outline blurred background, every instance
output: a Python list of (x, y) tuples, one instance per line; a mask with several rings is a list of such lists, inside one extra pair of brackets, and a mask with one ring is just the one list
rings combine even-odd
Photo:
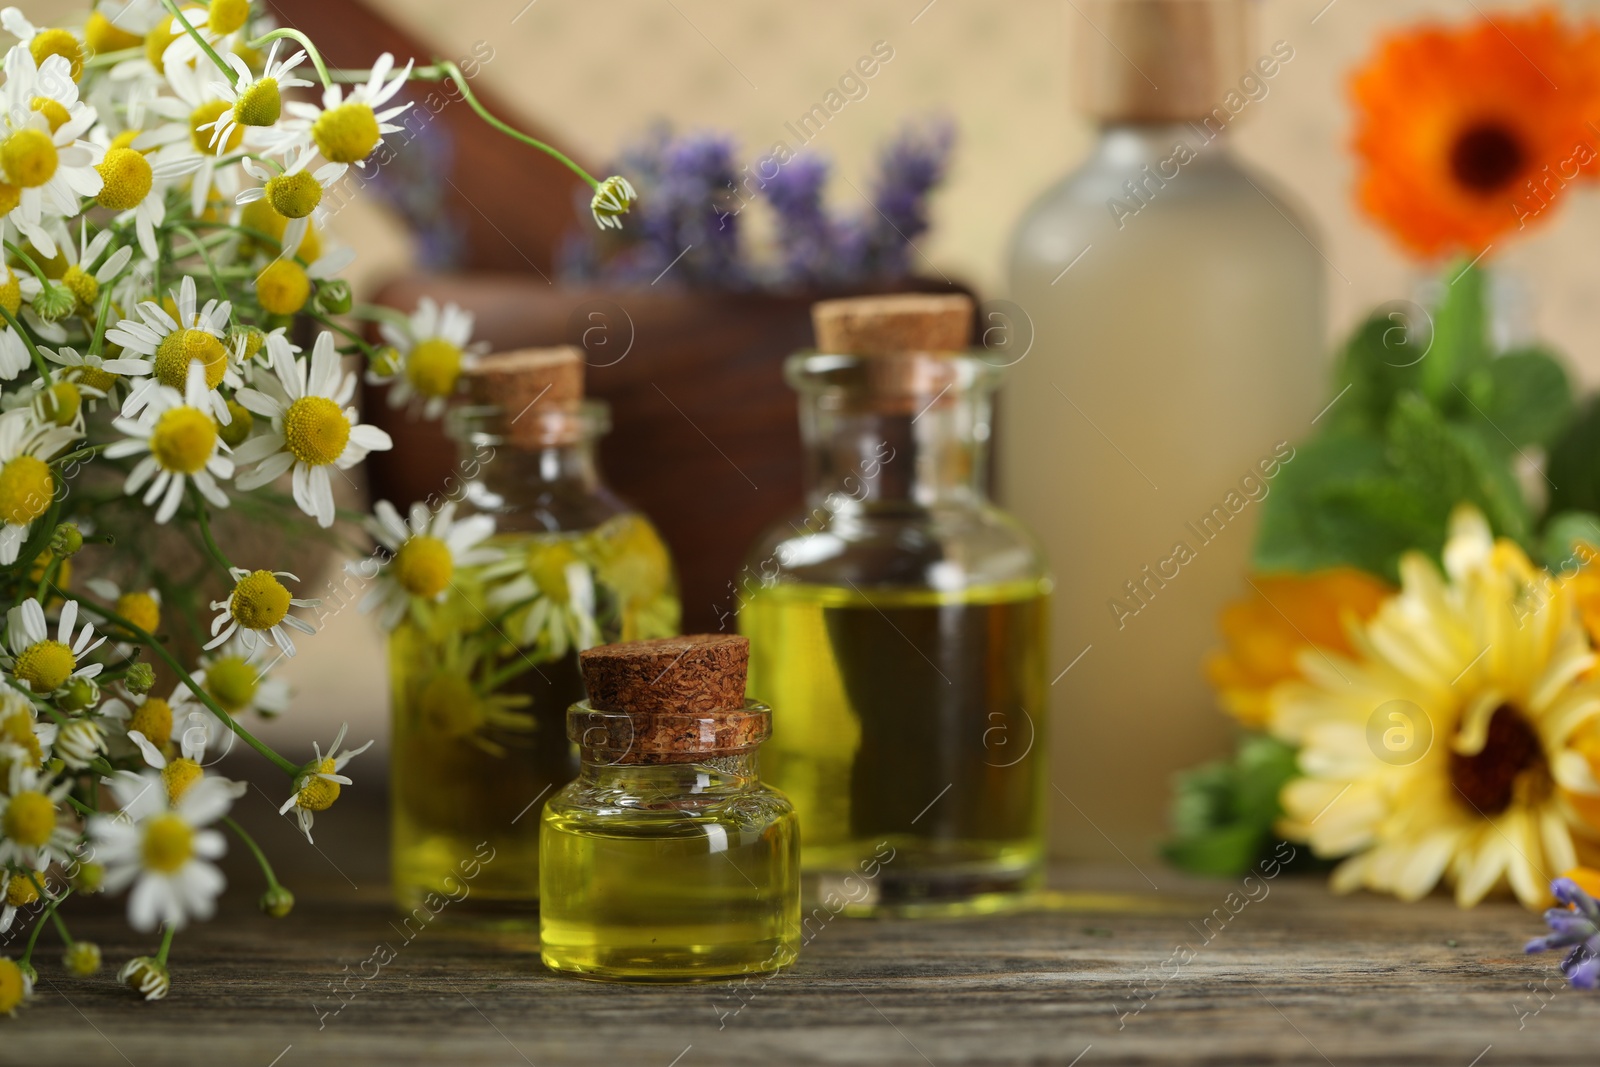
[[(484, 102), (523, 128), (539, 131), (602, 174), (623, 146), (661, 117), (681, 131), (717, 130), (735, 137), (742, 162), (754, 163), (832, 88), (844, 72), (881, 42), (893, 52), (860, 96), (834, 115), (809, 146), (834, 161), (827, 197), (842, 210), (860, 210), (877, 153), (907, 118), (946, 115), (958, 136), (949, 175), (932, 202), (931, 231), (916, 241), (915, 274), (968, 287), (982, 297), (1005, 295), (1004, 254), (1015, 222), (1033, 199), (1073, 167), (1093, 143), (1093, 127), (1073, 109), (1069, 88), (1075, 35), (1097, 32), (1071, 0), (811, 0), (803, 5), (764, 0), (615, 0), (602, 4), (563, 0), (279, 0), (266, 5), (283, 22), (356, 56), (425, 39), (433, 52), (462, 62)], [(1287, 41), (1294, 57), (1228, 133), (1243, 159), (1267, 176), (1314, 227), (1308, 235), (1326, 261), (1329, 341), (1344, 335), (1364, 308), (1414, 291), (1423, 276), (1354, 208), (1345, 79), (1386, 28), (1430, 16), (1461, 19), (1474, 13), (1472, 0), (1264, 0), (1258, 5), (1257, 48)], [(435, 184), (407, 213), (394, 198), (366, 189), (340, 206), (329, 224), (332, 238), (360, 253), (346, 275), (365, 298), (420, 270), (453, 265), (517, 273), (544, 280), (555, 274), (562, 234), (585, 226), (560, 175), (503, 140), (457, 141), (449, 133), (408, 141), (396, 160)], [(1568, 355), (1585, 386), (1600, 381), (1600, 313), (1589, 280), (1600, 200), (1578, 197), (1566, 207), (1568, 222), (1521, 241), (1499, 261), (1523, 289), (1537, 333)], [(384, 736), (387, 706), (382, 638), (357, 612), (339, 611), (286, 668), (302, 700), (265, 734), (289, 745), (332, 734), (329, 717), (349, 717), (355, 737)], [(1074, 803), (1056, 800), (1054, 842), (1063, 854), (1102, 849), (1091, 826), (1114, 824), (1121, 797), (1077, 794)], [(26, 6), (37, 22), (65, 15), (80, 4), (43, 0)], [(741, 220), (758, 246), (768, 225), (758, 207)], [(704, 448), (690, 427), (679, 423), (676, 446)], [(452, 102), (453, 129), (476, 120)], [(1574, 14), (1594, 14), (1600, 3), (1568, 3)], [(1134, 831), (1123, 843), (1140, 852), (1149, 841)], [(1165, 783), (1147, 781), (1136, 788), (1160, 793)], [(1497, 10), (1532, 6), (1507, 0)], [(776, 365), (786, 351), (764, 353)]]

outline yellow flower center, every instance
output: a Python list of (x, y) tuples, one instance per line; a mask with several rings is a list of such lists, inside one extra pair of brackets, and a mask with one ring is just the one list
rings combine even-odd
[(70, 426), (76, 418), (81, 408), (81, 395), (77, 386), (69, 381), (60, 381), (50, 386), (41, 393), (38, 399), (38, 410), (44, 418), (58, 426)]
[(143, 41), (141, 37), (118, 27), (102, 13), (95, 11), (89, 16), (85, 28), (85, 38), (91, 53), (97, 54), (128, 49), (138, 46)]
[(230, 603), (230, 614), (240, 625), (253, 630), (266, 630), (280, 623), (286, 615), (290, 606), (290, 593), (272, 573), (264, 570), (257, 570), (240, 579), (236, 585)]
[(258, 672), (244, 658), (237, 656), (226, 656), (216, 660), (206, 670), (206, 690), (226, 711), (233, 713), (248, 707), (254, 698), (258, 687)]
[(24, 1001), (27, 991), (27, 985), (21, 970), (16, 963), (8, 958), (0, 957), (0, 1014), (11, 1014)]
[(90, 977), (98, 972), (102, 964), (102, 954), (98, 945), (92, 942), (80, 940), (72, 943), (63, 953), (63, 963), (71, 973), (79, 977)]
[(215, 421), (211, 416), (192, 407), (181, 406), (169, 409), (160, 416), (151, 434), (149, 442), (151, 452), (163, 469), (169, 472), (191, 475), (200, 471), (212, 457), (216, 446), (217, 430)]
[(189, 120), (192, 143), (197, 150), (205, 154), (220, 155), (238, 148), (243, 138), (243, 128), (236, 125), (223, 142), (213, 148), (212, 139), (215, 133), (212, 124), (231, 109), (227, 101), (217, 100), (203, 104), (192, 112)]
[(193, 831), (181, 817), (171, 812), (152, 817), (146, 825), (142, 848), (143, 863), (147, 869), (164, 874), (174, 874), (186, 864), (193, 854)]
[(180, 391), (185, 389), (189, 364), (197, 359), (204, 365), (206, 385), (213, 390), (221, 383), (227, 369), (227, 352), (219, 338), (203, 330), (181, 328), (167, 335), (158, 346), (155, 361), (155, 374), (160, 383)]
[(73, 373), (73, 380), (83, 387), (109, 395), (112, 388), (120, 377), (98, 367), (88, 366), (82, 366), (75, 369)]
[(233, 349), (238, 349), (240, 340), (244, 342), (240, 357), (241, 362), (248, 362), (257, 356), (265, 340), (265, 335), (261, 330), (254, 327), (243, 326), (231, 329), (228, 336), (228, 348)]
[(54, 803), (43, 793), (32, 790), (18, 792), (12, 797), (0, 822), (7, 836), (24, 847), (39, 848), (48, 843), (56, 826), (57, 814)]
[(384, 378), (392, 377), (400, 371), (402, 364), (402, 357), (398, 349), (391, 345), (384, 345), (372, 353), (369, 362), (369, 367), (374, 374)]
[(251, 85), (240, 94), (233, 107), (235, 119), (242, 125), (261, 127), (270, 126), (277, 122), (281, 114), (281, 94), (276, 78), (262, 78)]
[(163, 747), (172, 739), (173, 713), (170, 704), (164, 699), (149, 696), (135, 711), (127, 724), (130, 731), (138, 731), (159, 748)]
[(379, 142), (381, 134), (375, 114), (369, 104), (349, 102), (324, 111), (312, 124), (312, 136), (317, 146), (327, 160), (337, 163), (356, 163), (366, 158)]
[(567, 566), (578, 559), (576, 552), (570, 545), (563, 543), (537, 545), (530, 553), (528, 560), (528, 571), (542, 594), (559, 604), (566, 604), (571, 597), (566, 575)]
[(167, 48), (183, 31), (182, 27), (176, 26), (174, 18), (168, 16), (160, 21), (149, 31), (144, 40), (146, 57), (157, 73), (164, 74), (163, 54)]
[(299, 311), (305, 304), (310, 295), (311, 285), (309, 277), (303, 268), (293, 260), (280, 258), (273, 261), (264, 268), (256, 280), (257, 298), (263, 309), (276, 315), (291, 315)]
[(250, 0), (210, 0), (207, 15), (207, 28), (218, 34), (230, 34), (242, 28), (247, 22), (250, 11)]
[(408, 380), (419, 393), (428, 397), (448, 397), (454, 392), (461, 370), (463, 355), (458, 347), (444, 339), (434, 338), (419, 342), (412, 350), (406, 362), (406, 375)]
[(71, 77), (75, 82), (82, 76), (84, 60), (82, 47), (74, 35), (65, 29), (49, 28), (40, 31), (29, 41), (29, 49), (36, 64), (41, 65), (51, 56), (58, 55), (69, 60)]
[(17, 658), (13, 673), (17, 679), (26, 682), (34, 693), (50, 693), (61, 687), (76, 668), (76, 658), (71, 649), (63, 643), (48, 639), (29, 645)]
[(467, 679), (451, 674), (439, 674), (428, 681), (418, 693), (416, 706), (423, 725), (429, 732), (447, 737), (461, 737), (470, 733), (477, 727), (476, 698)]
[(25, 188), (41, 187), (54, 176), (58, 165), (58, 155), (50, 136), (38, 129), (26, 128), (12, 133), (0, 146), (0, 162), (10, 183)]
[(5, 902), (14, 907), (23, 907), (32, 903), (38, 899), (38, 890), (31, 879), (25, 874), (13, 874), (7, 886), (5, 896)]
[(24, 526), (45, 513), (56, 491), (54, 477), (46, 463), (31, 455), (22, 454), (0, 466), (0, 517), (7, 525)]
[(225, 401), (230, 415), (230, 423), (220, 427), (219, 432), (224, 442), (231, 448), (236, 448), (247, 439), (253, 427), (254, 415), (232, 398)]
[(185, 757), (172, 760), (162, 769), (161, 776), (167, 791), (169, 802), (175, 805), (191, 786), (203, 776), (203, 769), (193, 760)]
[(19, 205), (21, 197), (21, 189), (14, 185), (0, 181), (0, 215), (5, 215)]
[(4, 306), (7, 311), (15, 317), (18, 313), (21, 303), (21, 291), (19, 278), (15, 272), (7, 269), (5, 282), (0, 283), (0, 306)]
[(96, 201), (102, 206), (116, 211), (128, 210), (138, 206), (150, 192), (153, 184), (152, 167), (142, 153), (126, 146), (110, 148), (96, 169), (104, 182)]
[(121, 595), (116, 602), (115, 611), (124, 618), (148, 633), (154, 634), (160, 626), (160, 608), (154, 597), (146, 592), (132, 591)]
[(29, 755), (29, 766), (37, 767), (42, 760), (42, 748), (34, 729), (34, 721), (27, 712), (17, 712), (0, 721), (0, 737), (5, 743), (22, 749)]
[[(340, 794), (341, 787), (339, 783), (324, 778), (307, 776), (297, 795), (297, 806), (308, 811), (325, 811), (335, 802)], [(331, 757), (326, 757), (316, 764), (312, 774), (332, 774), (336, 772), (335, 760)]]
[(302, 218), (310, 215), (320, 202), (323, 189), (314, 176), (304, 170), (291, 174), (279, 174), (269, 179), (265, 188), (266, 196), (276, 211), (287, 218)]
[(450, 550), (441, 539), (428, 535), (415, 535), (400, 547), (393, 562), (396, 580), (408, 593), (430, 599), (442, 592), (449, 583), (453, 573), (453, 560)]
[(99, 293), (99, 284), (96, 278), (78, 265), (72, 265), (64, 272), (60, 280), (77, 299), (81, 307), (86, 308), (92, 307)]
[(324, 465), (335, 461), (343, 454), (350, 435), (351, 423), (335, 402), (325, 397), (310, 396), (294, 401), (284, 415), (283, 431), (287, 448), (298, 461), (312, 465)]
[(58, 102), (47, 97), (34, 97), (30, 104), (31, 110), (42, 113), (46, 118), (53, 134), (63, 125), (70, 120), (70, 114), (65, 106)]

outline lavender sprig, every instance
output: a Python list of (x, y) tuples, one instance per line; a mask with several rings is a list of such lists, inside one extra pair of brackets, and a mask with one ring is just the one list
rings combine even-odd
[(1600, 982), (1600, 904), (1570, 878), (1561, 878), (1551, 882), (1551, 892), (1563, 906), (1547, 909), (1544, 918), (1552, 933), (1528, 942), (1524, 951), (1532, 953), (1561, 948), (1571, 949), (1561, 963), (1561, 970), (1574, 988), (1595, 989)]

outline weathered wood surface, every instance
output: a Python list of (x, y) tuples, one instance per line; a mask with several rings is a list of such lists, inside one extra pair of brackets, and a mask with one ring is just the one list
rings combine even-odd
[[(1250, 883), (1186, 880), (1153, 865), (1137, 869), (1056, 870), (1050, 909), (1004, 918), (939, 922), (833, 920), (819, 926), (796, 969), (767, 981), (664, 988), (595, 984), (551, 977), (539, 965), (534, 934), (493, 933), (452, 924), (448, 909), (407, 942), (385, 897), (382, 811), (353, 802), (320, 818), (315, 851), (271, 814), (266, 796), (254, 790), (239, 813), (286, 868), (301, 901), (293, 918), (275, 923), (252, 909), (260, 878), (230, 857), (231, 894), (219, 920), (183, 933), (174, 948), (172, 997), (146, 1006), (102, 975), (89, 980), (64, 977), (52, 931), (45, 934), (38, 996), (13, 1021), (0, 1020), (0, 1065), (79, 1065), (521, 1064), (698, 1067), (709, 1065), (1080, 1064), (1437, 1064), (1451, 1067), (1595, 1063), (1600, 1045), (1600, 997), (1567, 990), (1554, 979), (1554, 958), (1521, 955), (1520, 945), (1543, 928), (1537, 918), (1506, 902), (1464, 913), (1442, 898), (1408, 906), (1373, 897), (1334, 898), (1317, 878), (1282, 876)], [(110, 968), (155, 944), (131, 935), (109, 901), (93, 916), (77, 915), (75, 933), (101, 941)], [(386, 966), (361, 965), (386, 943), (396, 955)], [(348, 977), (354, 997), (330, 990)]]

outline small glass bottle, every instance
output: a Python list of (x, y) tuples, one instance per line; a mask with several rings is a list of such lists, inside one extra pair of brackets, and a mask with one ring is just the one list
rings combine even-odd
[(778, 733), (763, 753), (763, 774), (793, 798), (806, 834), (803, 858), (809, 898), (843, 897), (861, 909), (935, 914), (1007, 907), (1040, 881), (1044, 851), (1046, 628), (1050, 579), (1037, 546), (1016, 521), (987, 502), (984, 490), (991, 396), (1000, 369), (965, 353), (972, 326), (972, 303), (967, 297), (910, 295), (824, 302), (814, 309), (819, 351), (791, 356), (785, 370), (800, 396), (800, 426), (808, 456), (807, 512), (778, 525), (756, 544), (740, 579), (739, 626), (752, 643), (751, 686), (778, 707)]
[(583, 978), (644, 982), (691, 981), (778, 970), (795, 960), (800, 945), (799, 832), (796, 814), (785, 796), (762, 783), (756, 772), (755, 749), (769, 736), (772, 715), (766, 706), (744, 698), (748, 643), (735, 635), (702, 635), (593, 648), (581, 657), (591, 700), (576, 702), (569, 711), (569, 735), (581, 750), (581, 772), (545, 806), (541, 834), (541, 953), (547, 968)]
[(650, 523), (606, 488), (595, 461), (595, 443), (608, 427), (605, 405), (581, 399), (583, 362), (576, 348), (502, 353), (485, 357), (469, 372), (475, 405), (457, 412), (452, 429), (463, 444), (460, 482), (452, 487), (467, 511), (494, 516), (497, 531), (486, 544), (499, 558), (452, 572), (441, 600), (413, 597), (390, 637), (392, 722), (392, 882), (397, 903), (411, 911), (436, 894), (450, 898), (451, 914), (530, 917), (537, 903), (539, 805), (578, 771), (564, 728), (565, 709), (584, 694), (577, 653), (597, 643), (669, 635), (678, 628), (678, 605), (670, 557)]

